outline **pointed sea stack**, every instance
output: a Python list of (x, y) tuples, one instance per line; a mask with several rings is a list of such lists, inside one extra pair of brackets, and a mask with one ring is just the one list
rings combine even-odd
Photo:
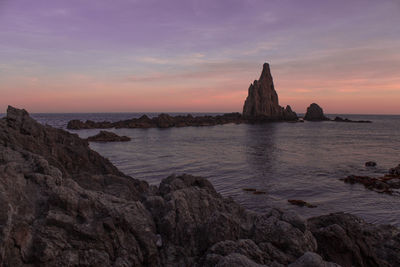
[(272, 76), (270, 71), (270, 67), (268, 63), (264, 63), (262, 72), (259, 80), (255, 80), (253, 84), (251, 84), (248, 90), (248, 95), (244, 104), (243, 113), (243, 117), (250, 120), (263, 121), (268, 121), (297, 120), (297, 114), (291, 110), (290, 105), (284, 108), (279, 105), (278, 96), (275, 90)]

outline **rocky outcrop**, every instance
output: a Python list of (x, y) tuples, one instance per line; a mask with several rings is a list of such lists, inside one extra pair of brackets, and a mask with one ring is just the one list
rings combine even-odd
[(264, 63), (262, 72), (259, 80), (255, 80), (250, 86), (248, 90), (248, 95), (245, 101), (243, 109), (243, 116), (248, 119), (261, 121), (266, 120), (297, 120), (297, 115), (291, 109), (289, 105), (285, 109), (279, 105), (278, 96), (274, 86), (273, 79), (270, 71), (270, 67), (268, 63)]
[(333, 121), (338, 122), (343, 122), (358, 123), (371, 123), (371, 121), (367, 120), (351, 120), (347, 118), (335, 117)]
[(119, 128), (165, 128), (176, 127), (199, 126), (211, 126), (232, 123), (243, 123), (245, 120), (240, 113), (228, 113), (223, 115), (213, 116), (200, 116), (194, 117), (190, 114), (186, 116), (172, 116), (163, 113), (153, 118), (149, 118), (148, 116), (144, 115), (139, 118), (134, 118), (132, 119), (114, 122), (96, 122), (89, 120), (85, 122), (78, 120), (72, 120), (67, 123), (67, 128), (76, 130), (83, 129), (96, 129)]
[(359, 266), (400, 266), (400, 230), (390, 225), (382, 226), (378, 226), (366, 223), (355, 216), (348, 214), (338, 213), (311, 218), (308, 222), (311, 231), (316, 238), (318, 245), (317, 253), (322, 256), (325, 260), (337, 263), (344, 267)]
[(132, 139), (126, 136), (120, 136), (112, 132), (104, 131), (100, 131), (97, 135), (91, 136), (87, 138), (87, 141), (96, 142), (126, 142), (131, 140)]
[(304, 120), (313, 121), (318, 121), (331, 120), (325, 116), (323, 112), (323, 110), (318, 104), (314, 103), (312, 103), (307, 109), (307, 111), (304, 117)]
[[(87, 141), (65, 131), (36, 123), (25, 110), (19, 110), (9, 107), (7, 116), (0, 120), (0, 266), (285, 266), (289, 264), (296, 266), (333, 266), (325, 260), (336, 262), (342, 260), (336, 257), (341, 251), (340, 240), (334, 239), (339, 248), (330, 245), (331, 240), (325, 241), (324, 228), (319, 221), (311, 221), (311, 232), (307, 221), (294, 213), (272, 209), (261, 214), (246, 210), (232, 200), (220, 196), (206, 179), (189, 175), (171, 176), (163, 180), (158, 188), (120, 173), (109, 161), (90, 149)], [(398, 240), (395, 236), (396, 228), (384, 228), (378, 232), (370, 231), (366, 237), (379, 241), (367, 250), (379, 263), (392, 261), (392, 266), (398, 265)], [(338, 224), (346, 224), (348, 219), (350, 227), (342, 226), (350, 237), (356, 234), (357, 245), (363, 243), (364, 232), (352, 229), (365, 229), (366, 224), (345, 217)], [(345, 251), (353, 255), (355, 250)], [(339, 231), (338, 238), (343, 237)]]
[[(400, 195), (400, 165), (390, 169), (388, 174), (381, 177), (375, 177), (363, 176), (351, 175), (345, 178), (339, 179), (346, 183), (355, 184), (360, 184), (364, 185), (368, 189), (380, 193), (384, 193), (392, 195)], [(366, 162), (370, 164), (365, 166), (376, 166), (376, 162)]]

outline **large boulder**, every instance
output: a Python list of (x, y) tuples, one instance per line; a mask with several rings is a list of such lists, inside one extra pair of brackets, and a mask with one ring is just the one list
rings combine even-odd
[(318, 104), (314, 103), (312, 103), (307, 109), (307, 111), (304, 117), (304, 120), (313, 121), (318, 121), (331, 120), (325, 116), (323, 110)]
[(278, 96), (274, 86), (273, 79), (270, 71), (270, 67), (268, 63), (264, 63), (262, 72), (259, 80), (255, 80), (250, 86), (248, 90), (248, 95), (245, 101), (243, 109), (243, 116), (248, 119), (259, 120), (297, 120), (297, 115), (293, 112), (289, 106), (285, 109), (279, 105)]
[(318, 246), (318, 253), (326, 260), (337, 263), (344, 267), (351, 266), (400, 266), (400, 230), (390, 225), (382, 226), (378, 226), (366, 223), (357, 217), (349, 214), (341, 213), (332, 214), (316, 217), (308, 220), (310, 229), (317, 240)]

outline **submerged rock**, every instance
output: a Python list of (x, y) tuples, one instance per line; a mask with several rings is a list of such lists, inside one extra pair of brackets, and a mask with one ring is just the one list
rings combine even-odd
[(274, 86), (273, 79), (270, 71), (270, 67), (268, 63), (265, 63), (259, 80), (255, 80), (250, 86), (248, 90), (248, 95), (245, 101), (243, 109), (243, 117), (253, 120), (297, 120), (297, 115), (291, 109), (289, 105), (285, 109), (279, 105), (278, 96)]
[(304, 120), (313, 121), (318, 121), (331, 120), (325, 116), (323, 110), (318, 104), (314, 103), (312, 103), (307, 109), (307, 111), (304, 117)]
[(333, 121), (338, 122), (343, 122), (358, 123), (371, 123), (371, 121), (367, 120), (360, 120), (354, 121), (356, 120), (351, 120), (347, 118), (344, 119), (340, 117), (335, 117)]
[[(206, 179), (189, 175), (171, 176), (163, 180), (158, 188), (125, 175), (116, 169), (109, 161), (90, 149), (87, 141), (81, 139), (75, 134), (41, 125), (32, 119), (27, 112), (9, 107), (7, 116), (0, 120), (0, 264), (6, 266), (232, 266), (284, 266), (292, 263), (303, 266), (311, 262), (321, 262), (319, 257), (309, 252), (318, 253), (323, 259), (339, 263), (344, 260), (336, 256), (343, 252), (341, 240), (343, 232), (326, 232), (325, 222), (335, 221), (336, 215), (328, 215), (325, 220), (317, 219), (311, 222), (313, 235), (306, 220), (293, 213), (274, 209), (259, 214), (245, 209), (231, 199), (223, 198)], [(373, 263), (385, 263), (389, 266), (399, 266), (399, 239), (395, 228), (375, 227), (376, 231), (357, 231), (355, 236), (351, 236), (355, 229), (364, 229), (365, 225), (352, 217), (343, 217), (337, 222), (357, 243), (345, 251), (345, 260), (362, 249), (361, 256), (373, 255)], [(364, 254), (364, 240), (372, 239)]]
[(295, 200), (291, 199), (293, 200), (288, 200), (288, 201), (290, 204), (302, 207), (315, 208), (318, 206), (309, 203), (302, 200)]
[(369, 161), (365, 163), (365, 166), (368, 167), (373, 167), (377, 166), (377, 163), (373, 161)]
[(98, 134), (87, 138), (88, 141), (95, 142), (124, 142), (129, 141), (132, 139), (126, 136), (120, 136), (112, 132), (104, 131), (100, 131)]
[[(390, 169), (388, 174), (387, 174), (382, 177), (375, 177), (363, 176), (351, 175), (345, 178), (339, 179), (347, 183), (354, 184), (358, 183), (363, 185), (367, 188), (374, 191), (380, 193), (393, 194), (400, 195), (400, 163), (397, 167)], [(365, 166), (374, 166), (377, 164), (374, 162), (367, 162)]]

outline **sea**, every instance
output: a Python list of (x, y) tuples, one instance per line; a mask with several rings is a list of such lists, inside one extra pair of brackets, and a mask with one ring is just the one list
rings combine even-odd
[[(369, 120), (373, 123), (308, 122), (300, 123), (279, 122), (260, 124), (234, 124), (200, 127), (133, 129), (108, 129), (116, 134), (129, 136), (133, 139), (129, 142), (115, 143), (90, 143), (90, 147), (108, 159), (126, 174), (154, 185), (158, 185), (160, 181), (170, 175), (191, 174), (209, 179), (219, 193), (226, 197), (231, 197), (246, 208), (260, 212), (276, 207), (285, 210), (293, 210), (306, 218), (335, 212), (345, 212), (357, 215), (370, 223), (400, 225), (400, 195), (381, 194), (367, 189), (361, 184), (347, 184), (339, 179), (352, 175), (381, 176), (400, 163), (400, 116), (382, 115), (339, 115), (354, 120)], [(65, 129), (68, 121), (74, 119), (100, 121), (115, 121), (139, 117), (145, 113), (71, 113), (72, 114), (31, 114), (35, 119), (42, 123)], [(100, 129), (68, 130), (84, 138), (97, 134)], [(288, 199), (301, 199), (318, 207), (312, 208), (293, 206), (288, 203)], [(246, 188), (255, 189), (266, 193), (257, 195), (242, 189)], [(366, 161), (376, 161), (377, 167), (365, 167)], [(146, 113), (151, 118), (157, 113)], [(333, 119), (337, 114), (328, 114)], [(207, 113), (207, 115), (217, 115), (218, 113)]]

